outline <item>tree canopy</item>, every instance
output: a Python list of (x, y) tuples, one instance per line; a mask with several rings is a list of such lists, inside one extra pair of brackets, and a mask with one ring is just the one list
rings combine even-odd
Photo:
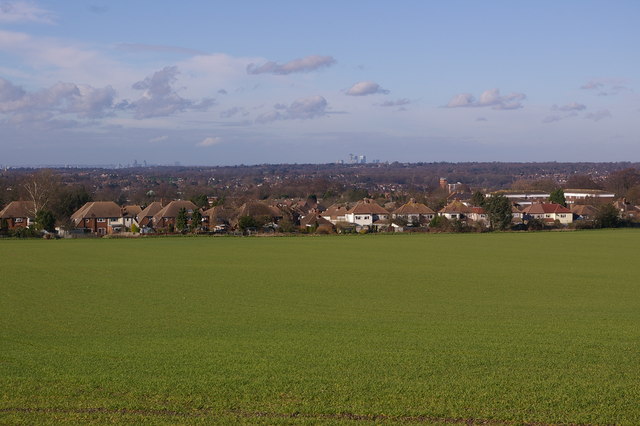
[(188, 220), (187, 211), (185, 208), (181, 208), (178, 212), (176, 219), (176, 228), (178, 231), (182, 231), (186, 229), (187, 228)]
[(496, 195), (489, 197), (485, 200), (484, 207), (487, 213), (489, 219), (490, 225), (493, 229), (504, 230), (508, 229), (511, 225), (512, 219), (511, 203), (509, 199), (503, 195)]
[(557, 188), (550, 193), (550, 195), (549, 199), (551, 203), (559, 204), (565, 207), (566, 207), (566, 201), (563, 189), (561, 188)]

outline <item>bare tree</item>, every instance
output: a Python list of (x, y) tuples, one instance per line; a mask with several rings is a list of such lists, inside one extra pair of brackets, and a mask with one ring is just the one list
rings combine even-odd
[(25, 200), (33, 202), (33, 209), (29, 212), (35, 217), (37, 213), (41, 210), (47, 209), (52, 200), (55, 196), (56, 192), (59, 188), (59, 181), (58, 176), (54, 174), (51, 170), (43, 169), (25, 177), (22, 183), (21, 187)]

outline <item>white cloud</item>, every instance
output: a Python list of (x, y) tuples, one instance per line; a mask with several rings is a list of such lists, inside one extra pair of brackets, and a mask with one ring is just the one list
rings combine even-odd
[(279, 104), (274, 105), (274, 110), (263, 114), (257, 117), (256, 121), (260, 123), (265, 123), (279, 120), (302, 119), (310, 119), (325, 116), (327, 113), (328, 104), (325, 98), (321, 96), (312, 96), (310, 97), (297, 99), (289, 105)]
[(580, 88), (586, 90), (593, 90), (602, 88), (604, 85), (603, 83), (595, 80), (590, 80), (590, 81), (581, 86)]
[(313, 55), (302, 58), (296, 59), (286, 63), (281, 64), (271, 61), (259, 66), (251, 62), (246, 68), (246, 72), (253, 75), (266, 73), (283, 75), (302, 72), (310, 72), (321, 68), (328, 67), (336, 63), (336, 60), (331, 56), (326, 56)]
[(511, 110), (523, 108), (521, 101), (526, 100), (526, 95), (522, 93), (512, 93), (504, 96), (500, 94), (500, 90), (496, 88), (484, 91), (480, 96), (479, 100), (476, 101), (473, 95), (466, 93), (458, 94), (452, 97), (452, 98), (446, 106), (450, 108), (465, 107), (490, 107), (495, 110)]
[(466, 93), (456, 95), (451, 99), (447, 105), (447, 107), (453, 108), (457, 107), (461, 107), (474, 106), (475, 100), (472, 94)]
[(197, 146), (204, 147), (212, 146), (218, 144), (223, 140), (219, 137), (207, 137), (197, 144)]
[(387, 94), (391, 91), (382, 88), (379, 84), (372, 81), (363, 81), (354, 84), (353, 86), (346, 91), (346, 94), (350, 96), (363, 96), (375, 94)]
[(72, 83), (57, 83), (49, 88), (29, 93), (22, 88), (13, 84), (7, 80), (0, 78), (0, 113), (14, 115), (14, 123), (18, 116), (23, 118), (31, 115), (35, 121), (49, 120), (62, 114), (74, 114), (80, 118), (99, 118), (112, 114), (112, 109), (116, 93), (112, 87), (97, 88), (87, 85), (79, 85)]
[(601, 109), (601, 110), (596, 111), (585, 115), (585, 118), (588, 119), (595, 121), (599, 121), (606, 118), (610, 118), (613, 116), (612, 115), (609, 110), (605, 109)]
[(143, 90), (142, 96), (137, 100), (130, 103), (126, 101), (121, 104), (121, 109), (130, 109), (134, 111), (134, 118), (141, 119), (172, 115), (179, 112), (183, 112), (189, 110), (205, 110), (214, 104), (214, 99), (210, 98), (204, 98), (198, 103), (181, 97), (172, 86), (176, 82), (179, 72), (176, 66), (166, 67), (141, 81), (134, 83), (131, 88), (138, 90)]
[(19, 0), (14, 1), (0, 1), (0, 23), (34, 22), (50, 24), (54, 22), (54, 15), (49, 11), (42, 9), (31, 2)]
[(221, 118), (231, 118), (239, 114), (243, 116), (247, 116), (249, 113), (242, 107), (233, 107), (223, 111), (219, 114)]
[(616, 95), (621, 92), (631, 90), (625, 86), (624, 87), (625, 81), (621, 79), (611, 78), (603, 78), (599, 79), (593, 79), (584, 84), (580, 88), (584, 90), (598, 90), (597, 96), (603, 96)]
[(571, 102), (569, 103), (561, 106), (553, 105), (551, 109), (555, 111), (580, 111), (586, 109), (586, 105), (580, 104), (576, 102)]
[(47, 37), (35, 37), (25, 33), (0, 30), (0, 52), (15, 56), (21, 64), (21, 71), (15, 71), (14, 76), (18, 72), (26, 73), (31, 82), (42, 86), (52, 84), (58, 81), (81, 81), (96, 86), (110, 85), (121, 88), (121, 86), (132, 80), (132, 75), (139, 75), (140, 71), (135, 72), (131, 68), (109, 58), (101, 52), (73, 42)]
[(382, 107), (389, 107), (402, 106), (410, 104), (412, 102), (408, 99), (404, 98), (393, 101), (385, 101), (379, 104), (378, 105)]
[(152, 143), (157, 143), (162, 142), (166, 140), (168, 140), (169, 137), (166, 135), (163, 135), (149, 139), (149, 142)]

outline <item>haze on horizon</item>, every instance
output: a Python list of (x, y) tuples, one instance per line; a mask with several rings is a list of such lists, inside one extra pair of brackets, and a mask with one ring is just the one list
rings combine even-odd
[(225, 165), (271, 163), (328, 163), (355, 153), (384, 161), (637, 161), (640, 156), (640, 98), (637, 78), (640, 4), (636, 1), (444, 2), (407, 1), (395, 4), (381, 1), (337, 2), (194, 2), (56, 1), (0, 0), (0, 164), (118, 164), (136, 160), (157, 164)]

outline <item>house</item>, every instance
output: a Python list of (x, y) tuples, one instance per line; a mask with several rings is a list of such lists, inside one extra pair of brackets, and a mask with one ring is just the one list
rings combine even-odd
[(521, 224), (523, 221), (523, 216), (522, 212), (516, 205), (512, 204), (511, 208), (512, 216), (512, 223), (517, 224)]
[(422, 224), (432, 220), (436, 213), (431, 209), (422, 203), (416, 203), (414, 199), (410, 199), (409, 201), (392, 212), (392, 217), (395, 219), (399, 218), (405, 220), (409, 224)]
[(364, 200), (360, 201), (344, 215), (347, 222), (355, 224), (357, 228), (369, 228), (367, 229), (387, 227), (390, 226), (390, 213), (371, 199), (365, 198)]
[(314, 212), (307, 215), (300, 219), (300, 228), (304, 229), (313, 228), (320, 230), (324, 229), (328, 232), (333, 232), (335, 228), (333, 223), (326, 219), (318, 212)]
[(153, 216), (151, 223), (152, 228), (156, 230), (163, 229), (171, 230), (175, 228), (177, 218), (181, 209), (185, 208), (187, 215), (187, 225), (191, 225), (193, 212), (200, 209), (193, 202), (186, 200), (174, 200), (169, 203)]
[(277, 223), (283, 217), (283, 213), (276, 207), (268, 205), (264, 203), (256, 201), (250, 201), (245, 203), (237, 210), (236, 215), (239, 218), (245, 216), (256, 218), (266, 222)]
[(142, 210), (140, 206), (136, 205), (127, 205), (122, 208), (122, 223), (126, 229), (130, 230), (133, 225), (139, 226), (137, 219), (137, 215), (141, 213)]
[(334, 225), (339, 222), (347, 222), (346, 216), (350, 208), (347, 206), (336, 204), (329, 206), (326, 210), (322, 212), (322, 217), (330, 222)]
[(137, 214), (136, 219), (138, 225), (142, 228), (151, 227), (151, 223), (153, 218), (163, 207), (160, 202), (153, 202), (146, 206), (142, 211)]
[(640, 208), (628, 202), (626, 198), (621, 198), (613, 203), (614, 206), (618, 211), (621, 218), (629, 220), (636, 220), (640, 219)]
[(569, 208), (572, 212), (574, 217), (574, 221), (577, 220), (593, 220), (596, 216), (598, 212), (598, 209), (592, 205), (586, 204), (587, 205), (578, 204), (574, 204)]
[(551, 224), (555, 223), (555, 221), (559, 221), (561, 224), (566, 225), (573, 222), (573, 213), (567, 208), (559, 204), (553, 203), (536, 203), (526, 207), (522, 211), (524, 220), (538, 219)]
[(2, 222), (6, 222), (7, 229), (26, 228), (35, 222), (35, 205), (33, 201), (11, 201), (5, 208), (0, 211), (0, 219)]
[(454, 219), (461, 220), (466, 219), (471, 212), (471, 208), (466, 205), (458, 200), (454, 200), (443, 208), (437, 212), (439, 216), (443, 216), (450, 220)]
[(70, 217), (76, 229), (79, 229), (99, 235), (105, 235), (120, 231), (123, 228), (121, 207), (112, 201), (97, 201), (86, 203)]
[(483, 224), (487, 226), (489, 225), (489, 222), (488, 215), (484, 208), (480, 207), (470, 207), (470, 211), (467, 215), (468, 218), (473, 221)]
[(235, 210), (219, 205), (211, 208), (203, 212), (203, 226), (206, 230), (214, 232), (222, 232), (227, 231), (230, 227), (231, 222), (235, 217)]

